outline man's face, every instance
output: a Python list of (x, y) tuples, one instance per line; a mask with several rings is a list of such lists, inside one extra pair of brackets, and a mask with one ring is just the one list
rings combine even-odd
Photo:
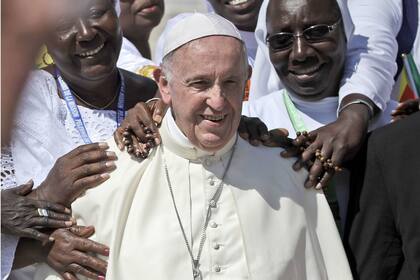
[(340, 17), (337, 8), (335, 13), (332, 11), (336, 4), (333, 0), (296, 0), (290, 1), (284, 0), (282, 1), (270, 1), (267, 13), (267, 30), (269, 36), (281, 32), (289, 32), (295, 34), (293, 41), (288, 48), (275, 50), (269, 45), (270, 59), (275, 68), (278, 75), (284, 85), (291, 93), (303, 98), (310, 100), (318, 100), (327, 96), (335, 95), (341, 77), (344, 64), (346, 47), (345, 35), (340, 21), (336, 28), (322, 36), (321, 40), (310, 41), (302, 35), (297, 38), (296, 34), (300, 34), (309, 27), (320, 24), (332, 25), (339, 21)]
[(208, 0), (216, 12), (218, 14), (232, 22), (239, 29), (245, 31), (255, 31), (259, 11), (263, 1), (261, 0), (229, 0), (231, 1), (223, 0)]
[[(234, 135), (238, 128), (241, 112), (243, 96), (246, 82), (249, 77), (250, 71), (245, 62), (245, 56), (242, 45), (237, 39), (225, 36), (209, 36), (192, 42), (175, 51), (170, 63), (170, 74), (164, 72), (159, 81), (159, 85), (164, 102), (171, 106), (175, 121), (180, 129), (193, 145), (203, 150), (213, 152), (221, 149)], [(169, 76), (169, 82), (164, 76)]]

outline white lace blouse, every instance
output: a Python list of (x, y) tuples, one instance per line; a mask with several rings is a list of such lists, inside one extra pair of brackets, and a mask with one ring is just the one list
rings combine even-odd
[[(65, 101), (59, 98), (56, 82), (52, 75), (42, 70), (35, 70), (31, 75), (27, 83), (20, 102), (16, 116), (12, 142), (10, 147), (2, 150), (1, 188), (3, 189), (17, 186), (33, 179), (36, 188), (45, 178), (57, 159), (78, 146), (85, 144), (82, 139), (67, 108)], [(94, 142), (105, 141), (111, 137), (117, 126), (116, 117), (116, 112), (111, 110), (94, 110), (79, 106), (78, 107), (90, 138)], [(13, 236), (2, 234), (1, 250), (2, 254), (2, 265), (1, 269), (2, 279), (6, 279), (13, 265), (14, 254), (18, 239)]]

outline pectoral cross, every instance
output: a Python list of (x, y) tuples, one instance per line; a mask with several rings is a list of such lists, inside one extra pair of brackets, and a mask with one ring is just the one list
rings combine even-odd
[(201, 280), (203, 279), (202, 276), (201, 272), (199, 268), (199, 265), (198, 260), (194, 260), (193, 265), (193, 276), (194, 280)]

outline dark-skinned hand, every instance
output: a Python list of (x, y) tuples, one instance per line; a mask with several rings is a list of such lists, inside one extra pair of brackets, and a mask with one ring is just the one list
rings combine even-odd
[(399, 104), (395, 110), (393, 110), (391, 114), (393, 123), (395, 121), (396, 121), (400, 120), (420, 110), (420, 99), (415, 99), (411, 100), (408, 100)]
[[(3, 190), (1, 192), (1, 225), (2, 233), (11, 234), (20, 237), (24, 237), (38, 240), (44, 243), (54, 240), (51, 237), (39, 230), (51, 228), (65, 228), (73, 225), (73, 221), (70, 214), (70, 209), (58, 204), (42, 200), (29, 199), (28, 194), (32, 192), (33, 183), (32, 179), (30, 182), (15, 188)], [(47, 217), (40, 216), (38, 212), (38, 208), (46, 209), (49, 216)]]
[(167, 107), (161, 99), (155, 99), (146, 103), (140, 102), (135, 105), (132, 109), (128, 110), (126, 117), (119, 128), (118, 127), (114, 134), (114, 138), (120, 150), (124, 150), (124, 146), (127, 148), (127, 152), (139, 158), (146, 158), (150, 150), (150, 149), (160, 144), (160, 137), (158, 127), (160, 124)]
[[(164, 113), (166, 110), (166, 106), (161, 99), (157, 99), (150, 102), (146, 103), (139, 103), (132, 109), (128, 113), (126, 118), (121, 126), (114, 134), (115, 141), (122, 151), (126, 146), (128, 152), (139, 158), (146, 158), (150, 149), (160, 144), (160, 136), (157, 128), (160, 124), (163, 118)], [(264, 123), (258, 118), (242, 116), (238, 130), (239, 135), (244, 139), (250, 142), (250, 144), (256, 146), (262, 144), (271, 147), (290, 147), (292, 142), (291, 139), (287, 138), (289, 132), (285, 129), (276, 129), (269, 131)]]
[(47, 263), (61, 275), (65, 280), (77, 280), (77, 273), (91, 279), (105, 279), (107, 267), (107, 262), (99, 258), (92, 256), (92, 253), (105, 256), (109, 256), (109, 248), (106, 246), (91, 240), (87, 239), (94, 234), (94, 227), (73, 226), (73, 227), (66, 229), (59, 229), (53, 232), (51, 235), (55, 240), (47, 257)]
[[(282, 152), (282, 156), (287, 157), (293, 157), (301, 155), (293, 166), (294, 170), (298, 170), (305, 166), (309, 166), (309, 175), (304, 187), (309, 188), (313, 187), (320, 189), (325, 188), (336, 171), (340, 170), (345, 162), (352, 159), (358, 152), (367, 134), (369, 119), (368, 112), (366, 106), (362, 104), (353, 104), (342, 111), (336, 121), (312, 131), (308, 135), (300, 134), (293, 142), (295, 147)], [(330, 159), (330, 164), (337, 168), (325, 168), (325, 163), (319, 159)], [(320, 151), (320, 156), (316, 156), (316, 150)]]
[(95, 187), (105, 181), (110, 177), (109, 173), (113, 171), (116, 167), (114, 162), (117, 158), (114, 152), (106, 151), (110, 147), (105, 143), (95, 143), (80, 146), (71, 151), (57, 160), (47, 177), (41, 184), (41, 185), (30, 194), (31, 198), (58, 203), (70, 207), (71, 203), (83, 194), (87, 189)]

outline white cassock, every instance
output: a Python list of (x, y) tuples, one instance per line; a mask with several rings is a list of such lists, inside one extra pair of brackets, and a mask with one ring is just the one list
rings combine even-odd
[[(163, 156), (166, 160), (175, 201), (188, 241), (192, 245), (195, 258), (197, 254), (206, 210), (213, 194), (221, 182), (222, 175), (232, 154), (232, 160), (223, 182), (223, 189), (211, 213), (200, 262), (203, 279), (224, 279), (289, 280), (298, 279), (323, 280), (328, 279), (339, 280), (352, 278), (344, 250), (326, 199), (322, 192), (304, 188), (303, 183), (307, 176), (307, 171), (295, 172), (291, 167), (293, 160), (282, 159), (279, 155), (281, 148), (254, 147), (236, 136), (221, 150), (214, 154), (202, 151), (192, 146), (180, 131), (169, 112), (165, 117), (160, 130), (163, 146), (155, 149), (146, 160), (139, 162), (124, 152), (120, 152), (113, 141), (109, 141), (110, 148), (118, 154), (117, 170), (111, 173), (111, 178), (99, 187), (90, 190), (71, 206), (79, 225), (95, 225), (96, 231), (92, 239), (107, 245), (111, 248), (106, 279), (151, 279), (155, 280), (180, 279), (193, 279), (191, 259), (178, 221), (165, 174)], [(52, 270), (45, 266), (38, 271), (37, 279), (59, 279)]]
[[(251, 100), (243, 103), (242, 114), (249, 117), (257, 117), (264, 122), (269, 130), (279, 128), (286, 128), (289, 132), (289, 137), (294, 139), (296, 136), (296, 132), (294, 128), (286, 106), (284, 100), (283, 95), (288, 93), (284, 90), (275, 91), (267, 95), (255, 100)], [(339, 104), (339, 96), (329, 97), (316, 101), (306, 101), (288, 94), (295, 107), (298, 114), (305, 126), (307, 131), (312, 131), (329, 124), (337, 120), (337, 111)], [(341, 221), (341, 226), (344, 230), (346, 220), (349, 195), (349, 186), (350, 174), (348, 170), (344, 170), (333, 177), (331, 184), (336, 190), (337, 199), (339, 204), (339, 209)], [(389, 101), (386, 107), (386, 110), (378, 114), (370, 123), (369, 130), (372, 130), (390, 123), (391, 119), (391, 111), (396, 108), (397, 103), (393, 101)]]

